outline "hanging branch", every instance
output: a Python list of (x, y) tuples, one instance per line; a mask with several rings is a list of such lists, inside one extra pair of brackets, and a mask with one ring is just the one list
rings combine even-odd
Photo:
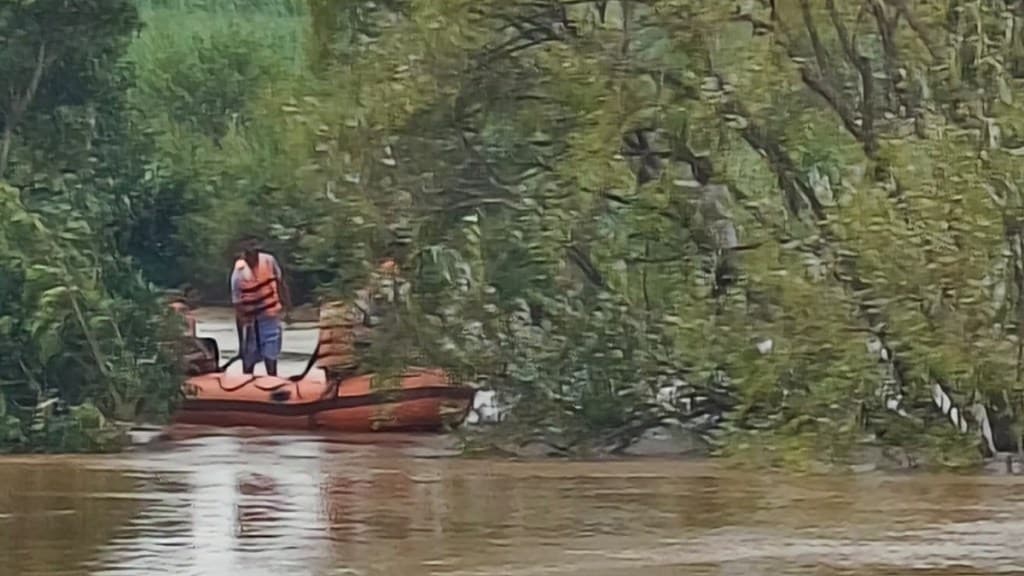
[(0, 180), (5, 176), (9, 161), (9, 157), (15, 128), (20, 121), (34, 98), (46, 66), (48, 62), (46, 41), (42, 41), (39, 47), (32, 76), (24, 93), (20, 95), (12, 94), (9, 108), (4, 119), (4, 127), (2, 139), (0, 143)]
[[(895, 41), (895, 37), (901, 12), (897, 12), (890, 18), (887, 14), (885, 4), (880, 0), (866, 0), (870, 5), (872, 14), (875, 19), (878, 32), (882, 42), (884, 66), (889, 80), (890, 92), (888, 100), (893, 110), (901, 116), (905, 116), (911, 113), (911, 106), (906, 93), (900, 87), (900, 83), (905, 79), (900, 67), (900, 53)], [(829, 0), (829, 5), (833, 4), (833, 0)]]
[[(817, 71), (809, 64), (800, 65), (801, 78), (806, 86), (824, 99), (837, 114), (845, 129), (859, 141), (862, 141), (861, 126), (851, 106), (845, 99), (832, 72), (831, 58), (822, 43), (810, 11), (809, 0), (801, 0), (801, 10), (804, 24), (810, 38), (817, 67)], [(802, 57), (796, 49), (797, 43), (791, 40), (792, 36), (783, 22), (778, 20), (778, 29), (789, 56), (794, 59)]]
[(594, 286), (606, 291), (609, 287), (603, 276), (591, 259), (589, 255), (580, 247), (576, 245), (570, 245), (566, 247), (566, 252), (568, 257)]
[(862, 143), (866, 156), (873, 161), (878, 159), (878, 141), (875, 133), (873, 104), (874, 96), (874, 85), (871, 67), (869, 59), (859, 53), (836, 8), (834, 0), (826, 0), (827, 9), (845, 55), (848, 60), (857, 71), (860, 78), (862, 90), (860, 110), (861, 119), (859, 139)]
[(905, 20), (929, 53), (934, 62), (940, 60), (940, 55), (932, 41), (925, 25), (920, 22), (914, 14), (908, 7), (905, 0), (885, 0), (888, 4), (896, 8), (898, 12)]
[[(873, 286), (862, 278), (858, 271), (855, 256), (843, 250), (839, 239), (833, 230), (823, 206), (817, 198), (812, 187), (798, 170), (795, 163), (779, 138), (761, 125), (751, 116), (744, 105), (735, 98), (729, 98), (718, 110), (723, 119), (732, 116), (742, 116), (745, 120), (743, 128), (738, 129), (742, 138), (756, 151), (766, 158), (769, 168), (775, 175), (779, 185), (786, 197), (788, 207), (793, 214), (799, 216), (801, 204), (805, 203), (810, 207), (821, 242), (813, 250), (814, 254), (823, 261), (833, 260), (835, 265), (830, 267), (833, 278), (853, 296), (853, 303), (859, 314), (886, 351), (893, 368), (893, 375), (899, 391), (905, 385), (908, 368), (902, 358), (894, 353), (886, 333), (888, 323), (882, 311), (868, 303)], [(724, 82), (719, 76), (719, 81), (724, 87)]]

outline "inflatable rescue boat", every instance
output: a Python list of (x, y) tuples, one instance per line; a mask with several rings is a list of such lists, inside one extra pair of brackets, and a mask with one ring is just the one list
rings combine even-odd
[[(473, 405), (475, 389), (453, 383), (446, 372), (437, 368), (408, 368), (400, 374), (387, 378), (372, 373), (333, 377), (332, 367), (355, 365), (351, 323), (343, 318), (343, 309), (330, 305), (322, 308), (318, 344), (304, 374), (290, 378), (229, 372), (219, 364), (219, 352), (216, 341), (210, 338), (191, 338), (197, 349), (186, 357), (189, 375), (181, 389), (184, 399), (174, 418), (175, 423), (201, 425), (282, 429), (320, 429), (348, 432), (374, 432), (441, 431), (457, 427), (464, 422)], [(322, 370), (309, 370), (315, 365)]]
[(344, 379), (335, 385), (328, 382), (321, 371), (294, 382), (286, 378), (218, 372), (189, 377), (183, 385), (184, 400), (174, 419), (176, 423), (221, 426), (243, 426), (282, 429), (322, 429), (347, 432), (400, 431), (441, 431), (459, 426), (466, 418), (472, 406), (475, 389), (451, 385), (445, 373), (438, 369), (408, 369), (392, 382), (377, 382), (374, 373)]

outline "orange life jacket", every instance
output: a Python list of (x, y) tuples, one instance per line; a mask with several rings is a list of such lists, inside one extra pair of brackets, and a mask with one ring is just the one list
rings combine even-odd
[(317, 366), (323, 369), (329, 381), (339, 380), (353, 373), (358, 369), (360, 360), (357, 348), (359, 344), (367, 344), (366, 314), (371, 314), (373, 294), (376, 285), (379, 289), (379, 283), (394, 282), (398, 272), (396, 262), (390, 258), (380, 264), (376, 270), (376, 278), (371, 279), (370, 286), (361, 290), (352, 303), (334, 301), (321, 304)]
[(329, 380), (335, 380), (355, 369), (358, 365), (358, 360), (356, 356), (354, 327), (357, 321), (355, 308), (343, 302), (337, 301), (323, 303), (320, 308), (318, 343), (317, 354), (317, 366), (325, 371)]
[(278, 278), (275, 273), (272, 256), (260, 252), (257, 270), (252, 271), (244, 259), (238, 259), (235, 264), (235, 268), (239, 273), (240, 278), (241, 306), (247, 317), (254, 317), (261, 314), (276, 316), (282, 309), (281, 299), (278, 290)]
[(397, 264), (394, 260), (389, 258), (380, 263), (376, 270), (376, 276), (372, 281), (372, 285), (370, 289), (374, 297), (384, 296), (389, 301), (393, 296), (393, 292), (399, 279), (399, 272)]

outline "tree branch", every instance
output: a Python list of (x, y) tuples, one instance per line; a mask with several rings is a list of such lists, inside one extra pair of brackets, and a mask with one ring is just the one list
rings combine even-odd
[(904, 116), (911, 110), (905, 94), (900, 90), (901, 73), (899, 67), (899, 50), (895, 42), (895, 36), (900, 14), (898, 11), (891, 19), (886, 15), (886, 7), (881, 0), (864, 0), (870, 5), (883, 46), (883, 57), (891, 91), (890, 103), (894, 105), (894, 111)]
[(802, 205), (806, 205), (810, 208), (815, 220), (821, 223), (827, 219), (824, 207), (817, 198), (812, 186), (804, 180), (792, 158), (777, 139), (750, 117), (749, 113), (740, 102), (731, 101), (723, 105), (722, 112), (741, 116), (747, 120), (746, 127), (739, 129), (741, 137), (755, 150), (766, 157), (784, 195), (790, 212), (795, 215), (800, 215)]
[[(863, 143), (864, 150), (869, 159), (876, 160), (878, 152), (878, 144), (874, 129), (874, 112), (873, 108), (874, 92), (874, 82), (869, 59), (859, 54), (835, 5), (834, 0), (826, 0), (826, 4), (831, 20), (839, 38), (840, 43), (847, 58), (857, 71), (861, 79), (862, 93), (860, 110), (862, 120), (859, 140)], [(885, 37), (883, 33), (883, 43)]]
[(19, 97), (12, 97), (10, 108), (5, 118), (2, 140), (0, 144), (0, 180), (6, 174), (13, 137), (14, 130), (34, 98), (41, 80), (47, 61), (47, 49), (45, 41), (39, 45), (33, 74), (24, 94)]
[(940, 58), (938, 51), (934, 46), (931, 40), (926, 27), (916, 17), (906, 4), (905, 0), (886, 0), (890, 5), (894, 6), (903, 17), (925, 47), (933, 60), (938, 61)]
[(606, 291), (609, 287), (603, 276), (593, 263), (589, 256), (582, 249), (575, 245), (571, 245), (566, 247), (567, 254), (569, 258), (583, 273), (588, 280), (595, 286)]
[(885, 329), (887, 323), (883, 312), (870, 304), (873, 286), (858, 274), (856, 256), (843, 250), (838, 237), (832, 229), (822, 206), (818, 201), (811, 186), (803, 179), (794, 162), (780, 140), (754, 121), (739, 101), (731, 100), (723, 104), (722, 112), (743, 115), (747, 120), (747, 126), (740, 130), (741, 136), (753, 148), (765, 156), (785, 195), (790, 209), (798, 208), (801, 197), (810, 205), (821, 242), (813, 248), (813, 253), (824, 262), (831, 261), (835, 264), (830, 267), (833, 278), (851, 294), (851, 300), (858, 314), (886, 349), (890, 350), (890, 360), (898, 389), (902, 390), (907, 380), (908, 367), (903, 359), (892, 351)]
[[(822, 97), (839, 116), (844, 126), (858, 141), (862, 141), (862, 130), (850, 105), (845, 101), (837, 81), (832, 73), (831, 59), (826, 49), (822, 43), (810, 9), (809, 0), (799, 0), (804, 24), (810, 38), (818, 70), (815, 74), (808, 65), (802, 65), (800, 70), (803, 81), (810, 89)], [(788, 50), (791, 57), (796, 57), (795, 43), (787, 40)], [(788, 36), (784, 27), (780, 21), (780, 28), (783, 32), (783, 36)]]
[(863, 141), (861, 127), (852, 112), (824, 80), (806, 66), (802, 66), (800, 70), (802, 79), (808, 88), (823, 98), (838, 115), (846, 130), (859, 141)]
[(804, 24), (810, 38), (816, 61), (821, 75), (833, 88), (836, 86), (835, 78), (831, 73), (832, 68), (830, 55), (822, 43), (815, 24), (811, 12), (809, 0), (800, 0), (800, 4), (801, 12)]

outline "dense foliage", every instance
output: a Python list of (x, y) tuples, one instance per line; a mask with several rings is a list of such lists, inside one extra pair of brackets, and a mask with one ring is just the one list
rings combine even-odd
[[(43, 218), (37, 199), (61, 196), (24, 193), (38, 171), (60, 165), (60, 187), (90, 192), (68, 206), (92, 227), (88, 238), (136, 260), (150, 280), (165, 284), (192, 283), (212, 299), (222, 300), (231, 246), (243, 231), (262, 234), (281, 257), (300, 297), (350, 297), (400, 230), (412, 234), (412, 246), (399, 257), (413, 292), (393, 313), (367, 362), (379, 370), (412, 361), (436, 363), (497, 390), (514, 408), (495, 434), (514, 442), (538, 441), (566, 454), (619, 449), (666, 420), (695, 428), (729, 452), (768, 460), (843, 459), (866, 440), (952, 458), (972, 454), (959, 408), (972, 404), (971, 430), (988, 411), (1001, 449), (1017, 447), (1024, 354), (1024, 256), (1019, 185), (1024, 147), (1024, 4), (1007, 0), (646, 0), (624, 1), (515, 0), (433, 1), (139, 0), (143, 30), (118, 60), (132, 17), (108, 14), (85, 34), (57, 33), (89, 47), (73, 51), (110, 65), (75, 74), (77, 59), (61, 60), (80, 91), (52, 93), (39, 82), (36, 120), (12, 101), (4, 123), (18, 122), (10, 181), (23, 195), (10, 208)], [(14, 94), (29, 94), (36, 35), (27, 32), (18, 51)], [(121, 298), (128, 272), (117, 283), (100, 274), (105, 298)], [(931, 401), (938, 386), (959, 407), (944, 414)], [(65, 162), (77, 172), (73, 187), (64, 184)], [(107, 270), (131, 270), (113, 261), (93, 264)], [(103, 146), (92, 133), (118, 135)]]
[(140, 23), (135, 5), (129, 1), (82, 1), (69, 8), (64, 1), (7, 1), (0, 8), (0, 58), (4, 63), (2, 124), (0, 151), (0, 313), (0, 450), (97, 450), (116, 447), (123, 436), (117, 422), (164, 416), (172, 406), (176, 391), (171, 347), (160, 347), (175, 326), (157, 302), (155, 291), (122, 254), (132, 238), (122, 232), (132, 221), (143, 173), (137, 153), (131, 149), (131, 127), (123, 98), (132, 73), (123, 63), (124, 54)]

